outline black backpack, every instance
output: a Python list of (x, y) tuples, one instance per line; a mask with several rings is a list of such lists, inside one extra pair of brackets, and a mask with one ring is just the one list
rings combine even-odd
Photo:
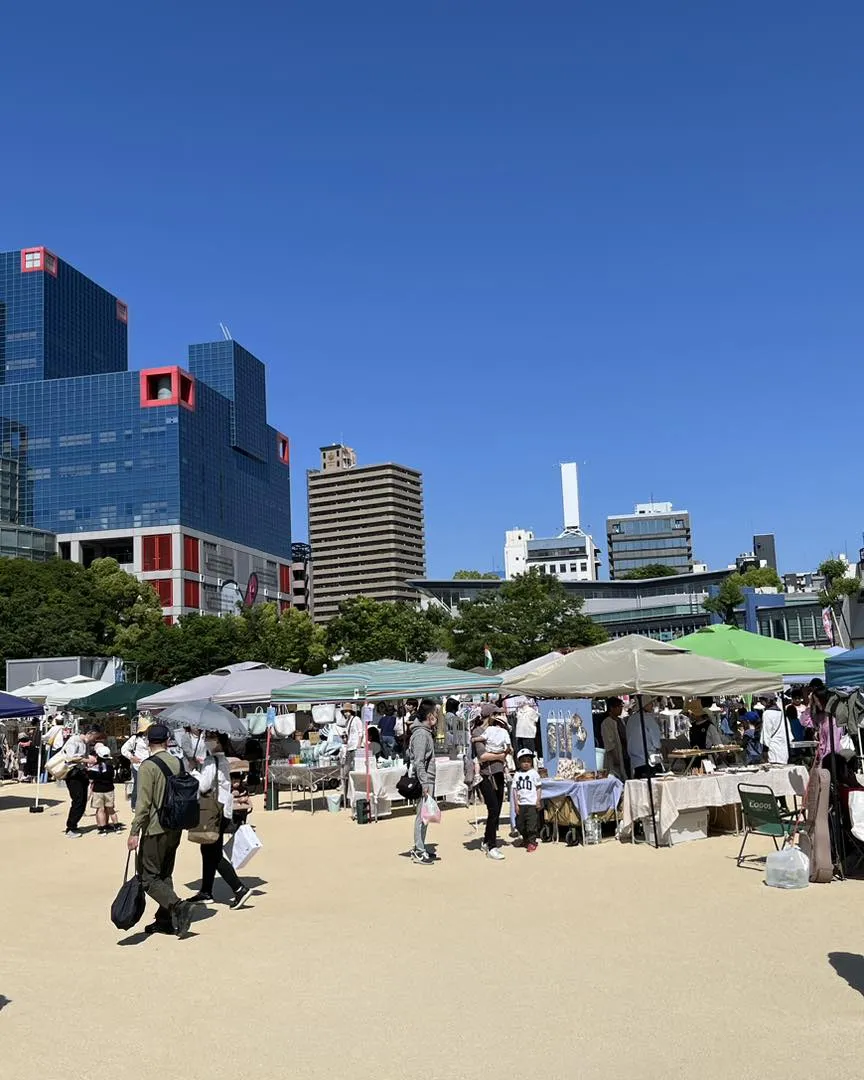
[(175, 831), (197, 827), (200, 819), (199, 790), (198, 780), (187, 772), (181, 760), (179, 773), (174, 774), (167, 764), (157, 756), (149, 759), (159, 767), (165, 777), (165, 791), (162, 804), (158, 811), (159, 823), (165, 831)]

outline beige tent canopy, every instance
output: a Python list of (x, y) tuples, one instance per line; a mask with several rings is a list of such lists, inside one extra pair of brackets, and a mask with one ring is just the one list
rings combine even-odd
[(625, 694), (676, 695), (714, 695), (759, 693), (777, 689), (780, 680), (778, 676), (737, 665), (704, 657), (640, 635), (629, 635), (609, 642), (568, 653), (550, 655), (547, 662), (525, 670), (528, 664), (502, 675), (502, 689), (545, 698), (589, 698)]

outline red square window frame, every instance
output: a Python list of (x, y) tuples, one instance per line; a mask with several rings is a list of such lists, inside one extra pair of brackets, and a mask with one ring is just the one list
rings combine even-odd
[(183, 569), (196, 573), (200, 573), (200, 544), (198, 538), (185, 534), (183, 536)]
[[(160, 603), (163, 608), (173, 606), (174, 598), (174, 585), (173, 578), (159, 578), (149, 579), (149, 583), (154, 589), (159, 597)], [(163, 590), (168, 593), (168, 599), (163, 594)]]
[(188, 578), (183, 581), (183, 606), (198, 610), (200, 607), (200, 582)]
[(290, 465), (290, 441), (287, 436), (277, 431), (277, 453), (280, 463), (286, 465)]
[(172, 534), (150, 534), (142, 537), (142, 572), (153, 572), (173, 569)]
[(118, 299), (116, 301), (116, 315), (117, 319), (125, 324), (128, 324), (128, 306), (125, 301)]
[[(45, 247), (32, 247), (21, 250), (20, 261), (20, 267), (21, 273), (38, 272), (47, 272), (56, 278), (58, 271), (58, 259), (56, 255)], [(39, 254), (38, 264), (31, 266), (26, 265), (28, 255)]]
[[(140, 371), (139, 388), (139, 403), (142, 408), (177, 405), (181, 405), (189, 410), (194, 411), (196, 407), (195, 394), (195, 377), (177, 365), (171, 366), (144, 369)], [(149, 378), (170, 375), (171, 393), (170, 398), (155, 399), (149, 398), (148, 385)]]
[(284, 564), (279, 564), (279, 591), (284, 594), (290, 596), (292, 592), (291, 567)]

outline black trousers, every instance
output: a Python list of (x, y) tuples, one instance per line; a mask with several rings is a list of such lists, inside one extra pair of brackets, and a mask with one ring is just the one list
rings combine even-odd
[(650, 776), (656, 775), (662, 771), (661, 766), (654, 766), (645, 765), (639, 766), (634, 770), (634, 779), (646, 779)]
[(176, 855), (182, 835), (179, 830), (165, 833), (143, 836), (139, 843), (139, 870), (142, 884), (146, 892), (160, 906), (156, 916), (156, 921), (163, 924), (171, 925), (171, 909), (179, 900), (173, 888), (173, 873)]
[(536, 843), (539, 837), (541, 824), (540, 809), (536, 806), (521, 806), (517, 808), (516, 823), (517, 828), (520, 833), (525, 844)]
[(220, 836), (218, 840), (210, 844), (201, 845), (202, 866), (201, 891), (205, 893), (212, 894), (217, 872), (231, 889), (235, 893), (242, 887), (242, 883), (230, 862), (224, 853), (223, 842), (225, 827), (224, 817), (220, 824)]
[(70, 796), (71, 801), (66, 823), (66, 830), (76, 830), (85, 810), (89, 783), (85, 770), (78, 768), (73, 768), (67, 775), (65, 783)]
[(499, 824), (504, 794), (504, 773), (502, 772), (482, 777), (480, 788), (487, 810), (487, 817), (484, 840), (489, 848), (493, 848), (496, 844)]

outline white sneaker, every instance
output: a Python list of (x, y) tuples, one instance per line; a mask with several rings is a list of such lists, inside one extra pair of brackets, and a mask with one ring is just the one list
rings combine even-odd
[(504, 855), (498, 848), (494, 848), (486, 851), (486, 857), (497, 861), (501, 861), (505, 859)]
[(488, 853), (488, 846), (485, 841), (482, 841), (480, 847), (480, 851), (483, 853)]

